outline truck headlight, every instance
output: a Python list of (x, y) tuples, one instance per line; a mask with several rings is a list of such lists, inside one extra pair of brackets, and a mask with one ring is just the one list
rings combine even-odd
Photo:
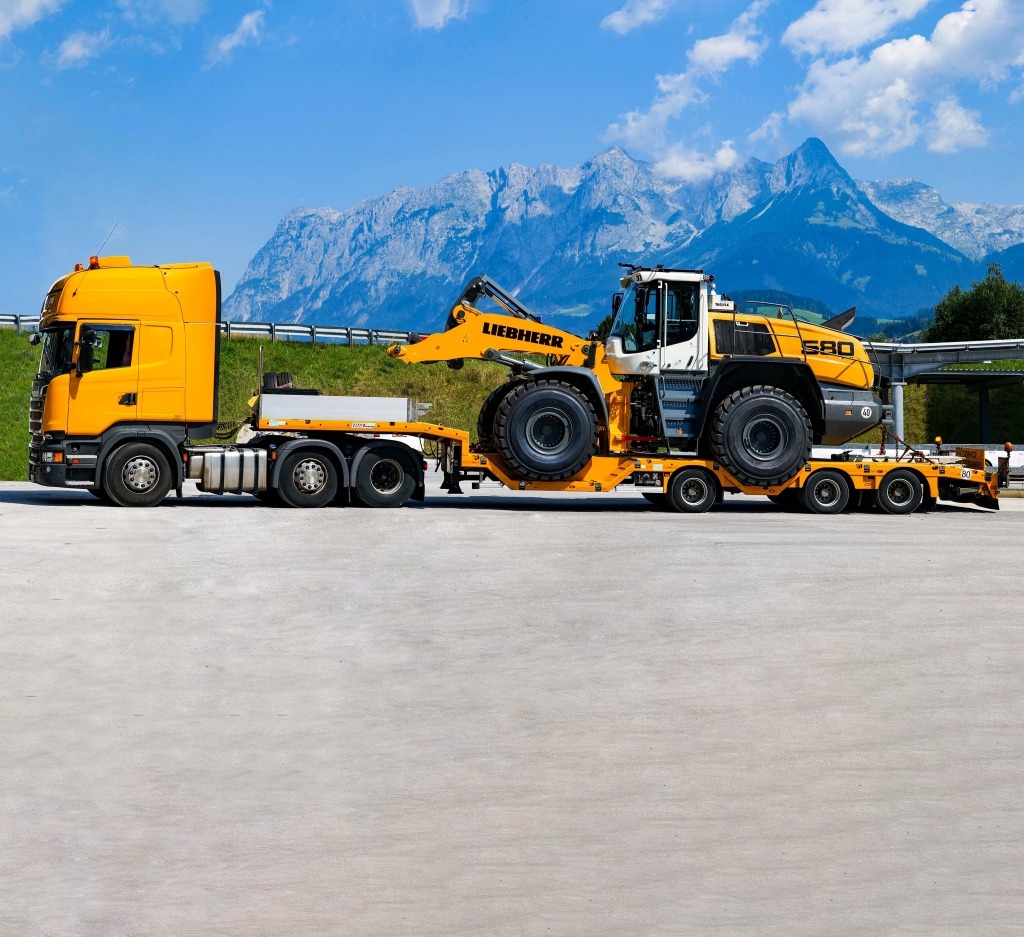
[(51, 451), (44, 451), (42, 454), (42, 461), (48, 463), (53, 461), (54, 453)]

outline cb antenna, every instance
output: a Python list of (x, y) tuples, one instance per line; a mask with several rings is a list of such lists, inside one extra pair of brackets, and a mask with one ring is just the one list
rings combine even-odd
[(98, 256), (106, 244), (109, 240), (113, 233), (119, 223), (119, 220), (114, 222), (114, 224), (110, 231), (102, 243), (94, 256)]

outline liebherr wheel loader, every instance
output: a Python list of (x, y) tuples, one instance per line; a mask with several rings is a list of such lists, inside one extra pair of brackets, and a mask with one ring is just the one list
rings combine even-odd
[[(510, 367), (509, 380), (487, 398), (478, 417), (478, 451), (493, 451), (513, 476), (527, 481), (558, 482), (579, 474), (594, 457), (632, 453), (713, 459), (744, 485), (772, 487), (785, 483), (809, 461), (813, 444), (837, 445), (882, 422), (886, 410), (874, 391), (875, 375), (863, 343), (839, 330), (800, 321), (787, 307), (760, 303), (739, 306), (716, 293), (713, 277), (701, 271), (629, 267), (613, 300), (614, 325), (605, 344), (546, 325), (491, 279), (479, 276), (469, 283), (450, 313), (445, 330), (409, 345), (392, 347), (389, 354), (406, 362), (444, 362), (457, 367), (465, 357), (495, 361)], [(498, 313), (486, 313), (477, 307), (486, 296), (500, 308)]]

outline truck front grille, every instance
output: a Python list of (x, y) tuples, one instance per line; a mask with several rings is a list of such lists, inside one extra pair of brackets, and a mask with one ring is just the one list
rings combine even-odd
[(43, 415), (46, 387), (45, 385), (38, 389), (34, 388), (30, 398), (29, 419), (29, 425), (30, 433), (34, 436), (42, 435)]

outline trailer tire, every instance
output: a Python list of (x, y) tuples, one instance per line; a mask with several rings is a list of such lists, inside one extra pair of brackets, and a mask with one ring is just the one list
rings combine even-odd
[(130, 442), (118, 446), (106, 459), (102, 474), (102, 486), (107, 500), (116, 505), (126, 507), (154, 507), (166, 497), (172, 486), (172, 473), (169, 460), (161, 448), (145, 442)]
[(395, 508), (403, 506), (411, 497), (416, 486), (416, 470), (412, 462), (412, 456), (397, 447), (381, 446), (363, 452), (356, 465), (353, 483), (353, 493), (358, 504), (373, 508)]
[(586, 466), (597, 450), (597, 419), (594, 407), (585, 394), (573, 385), (558, 380), (542, 379), (521, 381), (499, 403), (494, 423), (494, 437), (495, 447), (505, 462), (519, 477), (530, 480), (557, 481), (570, 478)]
[(316, 449), (301, 449), (288, 454), (283, 461), (278, 478), (278, 494), (282, 502), (287, 506), (299, 508), (317, 508), (325, 506), (333, 500), (338, 491), (338, 469), (333, 459), (325, 451)]
[(667, 499), (669, 507), (676, 512), (685, 513), (702, 513), (707, 511), (715, 504), (718, 497), (718, 485), (716, 479), (706, 470), (694, 467), (682, 469), (673, 474), (668, 484)]
[(806, 410), (796, 398), (780, 388), (768, 385), (753, 385), (736, 391), (722, 400), (714, 412), (710, 433), (711, 448), (716, 459), (741, 482), (751, 485), (770, 486), (778, 485), (793, 477), (811, 456), (812, 427)]
[(845, 475), (835, 470), (825, 469), (813, 473), (808, 479), (801, 490), (801, 500), (805, 508), (811, 513), (827, 515), (837, 514), (845, 510), (850, 498), (850, 485)]
[(884, 475), (876, 491), (875, 501), (879, 508), (888, 514), (901, 515), (913, 513), (920, 507), (924, 499), (924, 489), (921, 480), (914, 472), (904, 469), (896, 469)]

